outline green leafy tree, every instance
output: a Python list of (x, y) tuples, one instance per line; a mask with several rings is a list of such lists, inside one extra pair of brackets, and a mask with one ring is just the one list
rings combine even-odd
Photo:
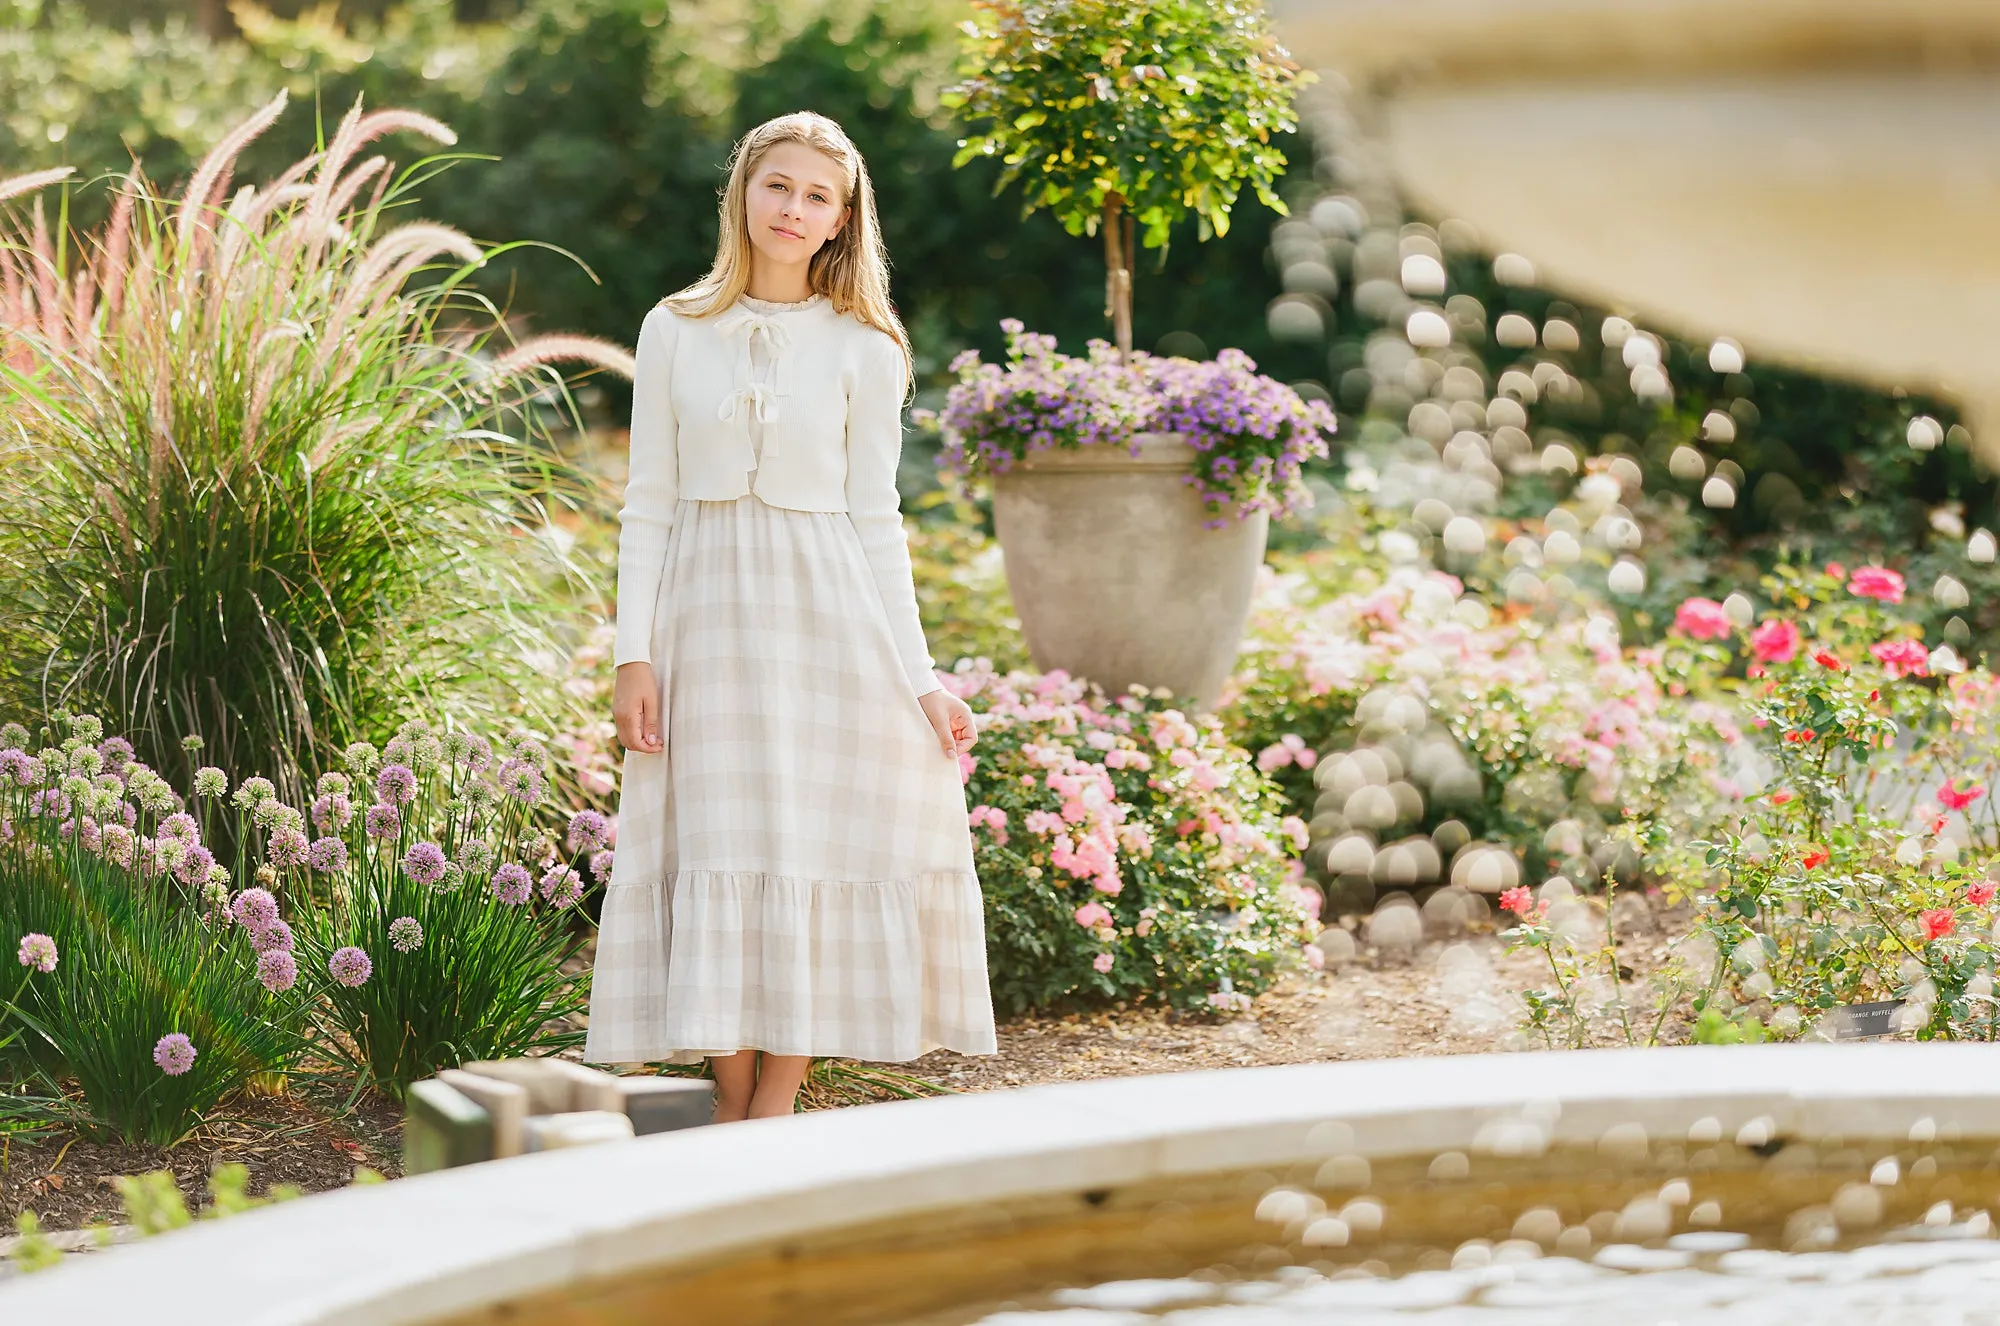
[(944, 91), (941, 103), (988, 127), (962, 141), (953, 165), (996, 156), (1005, 164), (995, 191), (1024, 179), (1025, 214), (1046, 206), (1071, 234), (1104, 234), (1107, 270), (1107, 307), (1121, 355), (1131, 352), (1131, 264), (1134, 222), (1144, 222), (1143, 245), (1164, 250), (1174, 224), (1193, 213), (1201, 240), (1227, 233), (1231, 209), (1246, 183), (1275, 212), (1288, 211), (1274, 187), (1287, 162), (1272, 137), (1294, 130), (1293, 90), (1310, 78), (1268, 32), (1260, 6), (1243, 0), (1161, 0), (1137, 6), (1121, 0), (974, 0), (975, 17), (964, 26), (958, 82)]

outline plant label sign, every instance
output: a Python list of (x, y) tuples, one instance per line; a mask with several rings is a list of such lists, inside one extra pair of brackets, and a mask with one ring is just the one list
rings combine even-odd
[(1895, 1030), (1895, 1013), (1903, 1007), (1903, 1000), (1888, 1000), (1850, 1005), (1831, 1010), (1828, 1015), (1832, 1038), (1837, 1041), (1874, 1038), (1889, 1034)]

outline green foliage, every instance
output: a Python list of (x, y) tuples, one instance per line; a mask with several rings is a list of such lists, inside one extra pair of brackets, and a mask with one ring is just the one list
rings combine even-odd
[[(335, 202), (240, 193), (228, 223), (135, 180), (132, 206), (70, 257), (40, 233), (10, 238), (19, 264), (61, 274), (33, 305), (2, 310), (0, 436), (0, 697), (19, 710), (59, 703), (134, 716), (139, 753), (159, 768), (186, 767), (173, 743), (181, 733), (202, 733), (225, 767), (284, 760), (272, 773), (291, 786), (304, 766), (446, 688), (463, 708), (547, 714), (536, 659), (551, 647), (545, 627), (564, 568), (540, 531), (550, 505), (578, 500), (581, 486), (515, 410), (508, 386), (537, 366), (535, 346), (515, 346), (505, 359), (473, 316), (488, 305), (455, 287), (485, 254), (447, 227), (389, 224), (404, 185), (334, 216)], [(336, 198), (365, 184), (382, 160), (347, 167), (360, 143), (398, 123), (355, 110), (348, 139), (304, 177)], [(454, 259), (446, 280), (406, 292), (405, 279), (440, 254)], [(96, 324), (87, 338), (57, 326), (58, 307)], [(344, 229), (331, 243), (317, 236), (334, 220)]]
[(16, 1230), (20, 1238), (10, 1254), (17, 1267), (24, 1273), (47, 1269), (62, 1262), (63, 1254), (42, 1231), (38, 1215), (33, 1210), (23, 1210), (16, 1216)]
[[(63, 815), (45, 812), (52, 796), (78, 814), (126, 803), (105, 789), (79, 790), (75, 773), (61, 786), (52, 775), (46, 787), (23, 781), (17, 767), (0, 784), (0, 817), (14, 825), (13, 837), (0, 846), (0, 934), (11, 944), (29, 933), (50, 936), (58, 955), (52, 971), (32, 969), (8, 1010), (31, 1034), (17, 1046), (16, 1069), (50, 1082), (73, 1077), (82, 1091), (80, 1126), (93, 1135), (168, 1145), (180, 1139), (205, 1114), (263, 1072), (285, 1069), (305, 1050), (299, 999), (268, 994), (254, 979), (255, 956), (247, 937), (194, 906), (195, 891), (164, 870), (149, 876), (133, 871), (75, 832), (62, 833)], [(192, 1067), (177, 1076), (164, 1073), (152, 1056), (163, 1035), (186, 1034), (197, 1050)], [(41, 758), (44, 768), (74, 759), (79, 769), (96, 750), (75, 732)], [(137, 832), (152, 835), (173, 805), (156, 801), (157, 811), (134, 805)]]
[(998, 188), (1024, 178), (1024, 213), (1047, 207), (1071, 234), (1095, 234), (1108, 202), (1115, 199), (1143, 226), (1142, 244), (1163, 249), (1175, 224), (1193, 213), (1201, 239), (1228, 232), (1232, 205), (1245, 184), (1276, 213), (1287, 211), (1274, 186), (1287, 161), (1272, 139), (1297, 127), (1291, 106), (1294, 85), (1309, 79), (1268, 33), (1260, 7), (1245, 0), (1163, 0), (1138, 6), (1115, 0), (974, 0), (975, 19), (965, 25), (958, 81), (940, 101), (985, 128), (963, 140), (953, 165), (984, 157), (1002, 162)]
[(1005, 673), (1030, 666), (1005, 574), (1000, 545), (981, 528), (977, 510), (966, 497), (936, 489), (907, 506), (916, 518), (907, 522), (914, 580), (925, 637), (939, 666), (948, 669), (959, 659), (985, 659), (995, 670)]
[[(125, 168), (135, 151), (158, 180), (182, 176), (225, 131), (282, 86), (318, 111), (277, 125), (244, 153), (245, 178), (269, 178), (332, 133), (331, 114), (361, 94), (370, 106), (411, 106), (451, 124), (469, 161), (440, 177), (410, 180), (410, 209), (495, 244), (525, 240), (523, 247), (490, 254), (479, 284), (536, 326), (574, 328), (629, 343), (649, 305), (707, 270), (715, 245), (715, 194), (730, 141), (753, 124), (793, 109), (814, 108), (842, 122), (870, 162), (893, 268), (894, 298), (917, 343), (920, 377), (938, 372), (963, 347), (1001, 354), (1000, 318), (1015, 315), (1078, 346), (1103, 325), (1102, 261), (1056, 226), (991, 202), (999, 161), (950, 168), (957, 132), (936, 102), (954, 57), (958, 0), (812, 0), (778, 7), (735, 0), (691, 10), (638, 0), (532, 0), (490, 22), (458, 23), (444, 0), (414, 0), (379, 20), (358, 10), (329, 25), (308, 6), (300, 17), (248, 24), (240, 39), (211, 43), (182, 22), (97, 27), (74, 7), (46, 5), (48, 21), (0, 27), (0, 172), (74, 163), (82, 180)], [(1210, 244), (1179, 246), (1140, 281), (1139, 344), (1176, 333), (1174, 354), (1238, 345), (1286, 381), (1321, 374), (1318, 352), (1270, 338), (1262, 311), (1272, 287), (1260, 204), (1245, 201), (1228, 236)], [(624, 383), (607, 381), (578, 395), (619, 423), (630, 396)], [(104, 190), (85, 186), (72, 195), (73, 223), (99, 225), (110, 210)], [(1274, 134), (1278, 151), (1295, 151), (1295, 133)]]
[[(332, 874), (326, 903), (294, 911), (301, 980), (313, 990), (318, 1014), (329, 1032), (322, 1050), (390, 1092), (461, 1062), (556, 1050), (581, 1042), (583, 1032), (559, 1029), (587, 1007), (588, 979), (574, 960), (583, 938), (568, 924), (572, 903), (549, 899), (548, 870), (558, 867), (558, 838), (536, 822), (545, 757), (538, 743), (523, 736), (503, 747), (499, 764), (491, 770), (462, 733), (448, 753), (426, 727), (411, 723), (381, 753), (388, 763), (415, 771), (414, 798), (401, 805), (394, 834), (372, 839), (363, 812), (346, 825), (347, 868)], [(523, 862), (544, 884), (543, 899), (507, 904), (488, 885), (498, 867)], [(328, 964), (337, 950), (351, 946), (367, 954), (372, 970), (359, 985), (334, 980)], [(410, 853), (420, 844), (434, 845), (450, 863), (434, 884), (413, 880)], [(364, 790), (374, 767), (370, 747), (350, 752), (348, 771)], [(278, 870), (295, 895), (309, 886), (305, 867)], [(393, 928), (400, 918), (412, 918), (421, 929), (414, 947)], [(587, 866), (588, 850), (573, 850), (561, 859), (580, 875)], [(495, 778), (520, 794), (499, 790)]]

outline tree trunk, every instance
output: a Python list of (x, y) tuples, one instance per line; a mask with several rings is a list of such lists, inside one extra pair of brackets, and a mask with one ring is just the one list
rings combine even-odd
[(1122, 196), (1114, 191), (1105, 197), (1103, 225), (1107, 266), (1106, 317), (1112, 321), (1114, 337), (1122, 362), (1129, 362), (1132, 346), (1131, 314), (1132, 304), (1131, 254), (1133, 239), (1133, 221), (1124, 210)]
[(195, 7), (196, 26), (212, 41), (224, 41), (240, 34), (232, 14), (228, 10), (224, 0), (196, 0)]

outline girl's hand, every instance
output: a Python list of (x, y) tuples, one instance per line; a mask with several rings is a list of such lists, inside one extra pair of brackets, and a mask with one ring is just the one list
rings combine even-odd
[(651, 663), (642, 661), (624, 663), (616, 669), (614, 686), (613, 715), (618, 737), (626, 749), (643, 753), (659, 753), (663, 748), (660, 729), (660, 696)]
[(977, 732), (973, 714), (966, 703), (945, 689), (938, 689), (919, 696), (919, 703), (937, 735), (943, 753), (955, 757), (969, 751), (977, 741)]

